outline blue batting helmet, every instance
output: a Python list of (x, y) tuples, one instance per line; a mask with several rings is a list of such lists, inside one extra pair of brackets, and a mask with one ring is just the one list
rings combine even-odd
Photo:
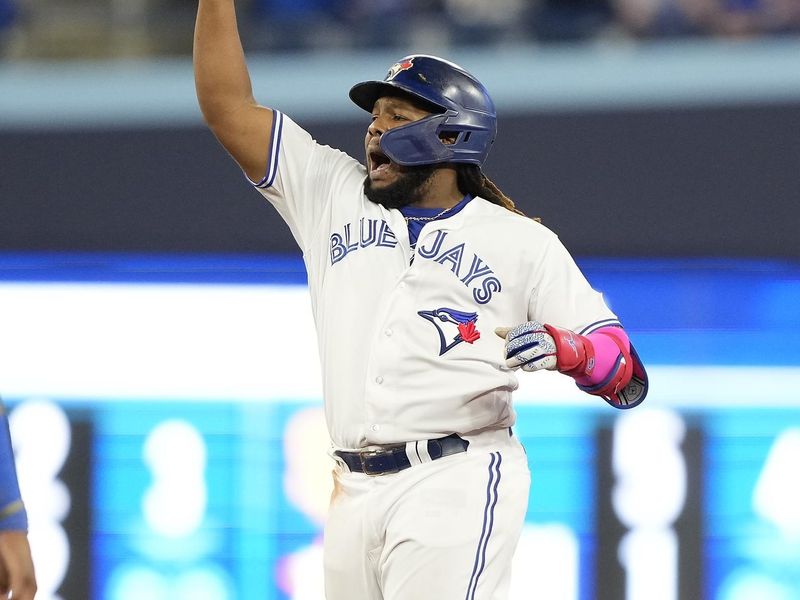
[[(449, 162), (482, 165), (486, 159), (497, 132), (495, 107), (485, 87), (473, 76), (454, 63), (429, 55), (411, 55), (393, 64), (383, 81), (365, 81), (352, 87), (349, 93), (351, 101), (370, 113), (377, 98), (387, 95), (408, 94), (434, 109), (434, 114), (412, 123), (391, 129), (383, 133), (380, 140), (381, 148), (392, 161), (403, 166), (413, 166)], [(456, 138), (453, 143), (444, 143), (443, 136)]]

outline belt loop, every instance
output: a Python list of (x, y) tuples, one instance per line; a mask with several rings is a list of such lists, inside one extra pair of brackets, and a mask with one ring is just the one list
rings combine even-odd
[(423, 441), (421, 442), (416, 442), (416, 450), (419, 454), (420, 460), (423, 463), (431, 462), (433, 459), (429, 452), (429, 446), (427, 442)]
[(420, 444), (417, 440), (414, 442), (407, 442), (405, 446), (406, 454), (412, 466), (422, 464), (422, 460), (420, 455), (417, 449)]

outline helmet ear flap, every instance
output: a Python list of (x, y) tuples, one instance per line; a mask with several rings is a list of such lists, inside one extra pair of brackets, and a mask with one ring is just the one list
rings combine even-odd
[(438, 115), (433, 115), (405, 125), (388, 130), (381, 135), (380, 144), (382, 151), (394, 162), (403, 166), (415, 166), (448, 162), (452, 161), (453, 155), (451, 147), (442, 140), (439, 133), (440, 127), (447, 118), (447, 113)]
[(454, 124), (449, 121), (458, 114), (451, 109), (442, 114), (432, 115), (411, 123), (391, 129), (382, 134), (380, 142), (382, 151), (394, 162), (403, 166), (414, 166), (443, 163), (447, 162), (473, 164), (481, 166), (485, 160), (494, 139), (494, 129), (478, 124)]

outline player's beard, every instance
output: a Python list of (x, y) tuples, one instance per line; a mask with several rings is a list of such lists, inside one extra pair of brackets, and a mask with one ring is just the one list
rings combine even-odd
[(430, 179), (436, 169), (437, 165), (423, 165), (414, 167), (405, 167), (394, 182), (380, 188), (374, 187), (368, 175), (364, 182), (364, 191), (369, 200), (390, 209), (398, 209), (418, 202), (422, 200), (430, 184)]

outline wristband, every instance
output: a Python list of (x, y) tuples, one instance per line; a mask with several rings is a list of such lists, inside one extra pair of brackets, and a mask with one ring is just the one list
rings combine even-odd
[(553, 339), (556, 347), (557, 366), (558, 371), (574, 378), (591, 377), (595, 364), (594, 348), (590, 340), (585, 337), (567, 329), (545, 324), (544, 327)]

